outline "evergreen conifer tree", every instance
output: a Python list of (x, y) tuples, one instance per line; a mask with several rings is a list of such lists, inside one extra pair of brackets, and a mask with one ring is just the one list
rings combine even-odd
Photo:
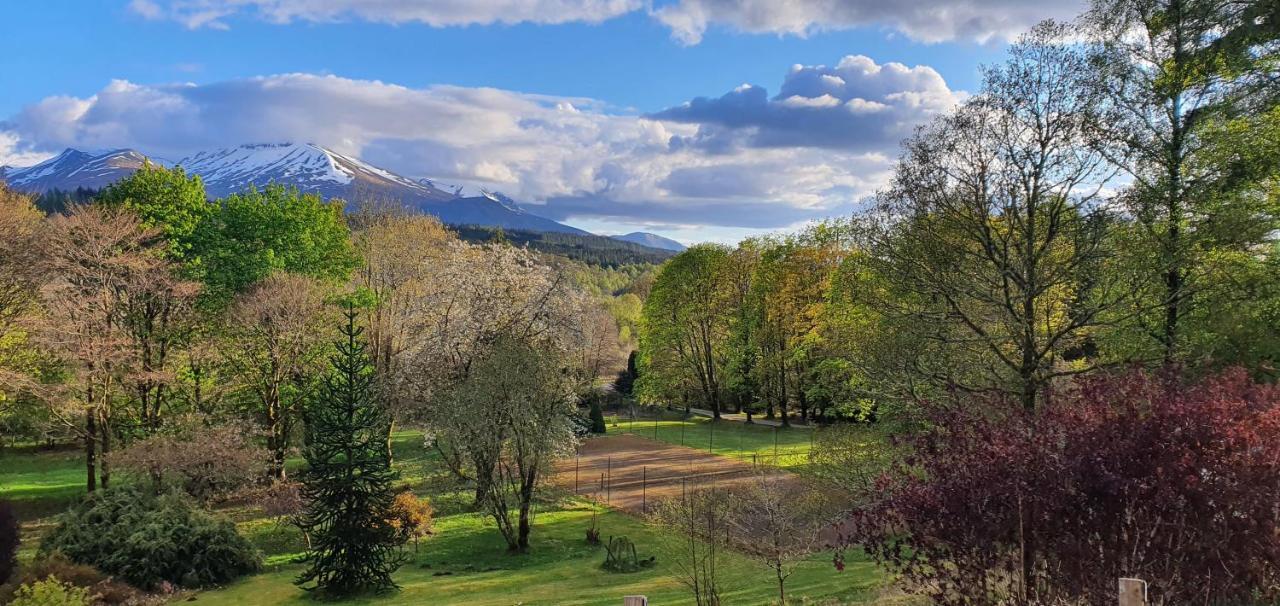
[(307, 412), (308, 439), (304, 452), (309, 468), (303, 475), (303, 493), (309, 505), (298, 525), (313, 538), (305, 557), (308, 569), (296, 582), (333, 598), (397, 588), (390, 575), (402, 564), (401, 542), (387, 515), (395, 499), (391, 484), (395, 478), (385, 444), (390, 419), (376, 392), (374, 371), (360, 327), (356, 325), (357, 309), (349, 303), (344, 311), (346, 321), (341, 330), (342, 338), (334, 343), (335, 353), (330, 358), (332, 368)]

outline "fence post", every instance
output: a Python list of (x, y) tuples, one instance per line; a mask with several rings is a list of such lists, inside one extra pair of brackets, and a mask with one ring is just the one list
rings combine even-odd
[(774, 425), (773, 431), (774, 443), (774, 467), (778, 466), (778, 427)]
[(642, 466), (642, 513), (647, 513), (647, 466)]
[(575, 453), (575, 475), (574, 492), (576, 496), (579, 492), (579, 469), (580, 455), (577, 453)]
[(1143, 580), (1132, 578), (1119, 578), (1119, 606), (1147, 606), (1147, 583)]
[(623, 606), (648, 606), (648, 602), (646, 596), (634, 595), (630, 596), (624, 596)]
[(606, 503), (611, 505), (611, 488), (612, 484), (611, 477), (611, 456), (607, 458), (606, 487)]

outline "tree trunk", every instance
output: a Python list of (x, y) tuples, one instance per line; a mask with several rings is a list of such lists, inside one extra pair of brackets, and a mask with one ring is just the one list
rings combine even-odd
[(780, 365), (779, 382), (780, 396), (779, 403), (781, 424), (784, 428), (790, 426), (788, 411), (788, 395), (786, 389), (786, 371), (785, 364)]
[(388, 424), (386, 436), (386, 453), (388, 464), (390, 465), (394, 463), (393, 438), (396, 423), (393, 417)]
[(272, 460), (270, 473), (273, 478), (282, 481), (286, 480), (285, 462), (286, 458), (286, 431), (281, 404), (277, 401), (268, 403), (267, 412), (269, 428), (268, 447), (272, 454)]
[(101, 444), (101, 459), (98, 464), (99, 469), (100, 485), (103, 489), (109, 488), (111, 476), (110, 469), (110, 463), (108, 457), (112, 448), (112, 439), (108, 411), (100, 409), (97, 413), (99, 417), (97, 425)]
[(85, 435), (84, 442), (86, 458), (87, 478), (87, 491), (91, 493), (95, 491), (97, 487), (96, 448), (97, 433), (96, 422), (96, 411), (89, 409), (86, 413)]
[(775, 568), (775, 571), (778, 585), (779, 595), (779, 606), (785, 606), (786, 602), (785, 591), (785, 578), (782, 567), (780, 566)]

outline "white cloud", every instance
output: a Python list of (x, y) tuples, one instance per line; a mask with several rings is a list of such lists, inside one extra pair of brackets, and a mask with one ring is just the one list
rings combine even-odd
[(191, 29), (229, 27), (225, 18), (240, 14), (275, 23), (305, 22), (331, 22), (358, 20), (387, 24), (418, 23), (439, 27), (500, 23), (511, 24), (524, 22), (550, 24), (573, 22), (598, 23), (639, 9), (645, 4), (641, 0), (304, 0), (132, 0), (130, 8), (144, 18), (174, 20)]
[[(30, 105), (0, 124), (0, 159), (33, 160), (66, 147), (98, 149), (128, 147), (171, 161), (201, 150), (257, 142), (314, 142), (406, 175), (490, 186), (529, 204), (551, 218), (642, 225), (702, 226), (742, 229), (773, 229), (850, 211), (856, 202), (885, 182), (898, 143), (878, 124), (890, 118), (896, 128), (924, 120), (953, 95), (933, 70), (862, 62), (854, 58), (834, 68), (797, 66), (785, 77), (783, 96), (802, 108), (766, 99), (762, 87), (742, 87), (735, 94), (759, 94), (767, 111), (783, 111), (764, 138), (761, 123), (729, 124), (713, 103), (702, 116), (667, 117), (612, 113), (606, 104), (593, 99), (540, 96), (496, 89), (449, 86), (410, 88), (385, 82), (306, 74), (287, 74), (202, 84), (145, 85), (114, 80), (90, 98), (51, 97)], [(856, 140), (841, 142), (830, 134), (812, 142), (801, 136), (825, 122), (831, 131)], [(887, 109), (874, 111), (850, 122), (850, 104), (883, 104)], [(793, 128), (785, 112), (807, 112), (812, 120)]]
[(16, 135), (8, 132), (0, 131), (0, 167), (11, 166), (29, 166), (44, 160), (54, 154), (46, 152), (19, 151), (19, 141)]
[(698, 44), (711, 26), (720, 25), (742, 32), (806, 36), (816, 32), (867, 26), (878, 26), (901, 32), (916, 40), (927, 42), (962, 40), (985, 42), (993, 39), (1010, 40), (1044, 18), (1068, 19), (1081, 13), (1083, 0), (1048, 2), (1036, 0), (677, 0), (653, 11), (654, 17), (671, 29), (673, 38), (684, 44)]
[(651, 115), (656, 119), (700, 125), (697, 134), (681, 143), (709, 150), (726, 150), (737, 146), (772, 147), (816, 146), (863, 152), (882, 150), (895, 145), (910, 134), (913, 128), (932, 116), (948, 110), (964, 97), (964, 93), (951, 90), (939, 73), (927, 66), (909, 67), (899, 63), (878, 64), (866, 56), (846, 56), (834, 66), (793, 66), (785, 78), (777, 96), (770, 98), (764, 87), (740, 86), (718, 98), (701, 97)]

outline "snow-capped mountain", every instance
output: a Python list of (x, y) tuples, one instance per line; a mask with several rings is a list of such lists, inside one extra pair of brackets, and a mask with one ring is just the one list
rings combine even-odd
[(501, 193), (483, 188), (462, 184), (457, 185), (444, 183), (433, 179), (423, 178), (418, 180), (419, 184), (438, 190), (450, 193), (455, 198), (465, 198), (484, 197), (499, 203), (515, 211), (524, 211), (515, 200)]
[(350, 199), (355, 188), (364, 187), (372, 192), (385, 190), (443, 201), (452, 198), (443, 192), (423, 186), (414, 181), (313, 144), (253, 144), (201, 152), (179, 160), (177, 164), (189, 172), (201, 175), (209, 196), (217, 198), (241, 191), (252, 185), (261, 187), (274, 182), (294, 186), (307, 193), (317, 193), (323, 196)]
[(316, 193), (327, 198), (393, 200), (456, 225), (475, 225), (546, 232), (587, 233), (581, 230), (527, 212), (512, 204), (505, 203), (500, 195), (462, 188), (443, 189), (430, 180), (417, 181), (314, 144), (281, 143), (277, 144), (256, 144), (203, 152), (182, 159), (177, 164), (192, 173), (202, 175), (209, 196), (217, 198), (239, 191), (251, 185), (260, 187), (272, 183), (294, 186), (307, 193)]
[[(391, 200), (439, 218), (446, 223), (545, 232), (584, 234), (588, 232), (524, 211), (511, 199), (498, 193), (464, 187), (443, 188), (430, 180), (416, 181), (314, 144), (279, 143), (246, 145), (197, 153), (175, 162), (189, 173), (200, 175), (210, 198), (219, 198), (255, 186), (260, 187), (274, 183), (296, 187), (303, 192), (319, 194), (325, 198)], [(0, 177), (17, 189), (39, 193), (52, 189), (101, 188), (133, 173), (148, 159), (141, 153), (128, 149), (97, 153), (68, 149), (55, 157), (29, 168), (8, 168)]]
[(677, 241), (654, 234), (646, 232), (634, 232), (623, 235), (609, 236), (616, 240), (630, 242), (653, 248), (678, 252), (686, 250), (686, 246)]
[(129, 175), (141, 167), (147, 158), (134, 150), (124, 149), (96, 152), (87, 152), (69, 148), (56, 156), (30, 167), (6, 167), (0, 173), (0, 177), (16, 189), (37, 193), (42, 193), (51, 189), (72, 190), (79, 188), (99, 189)]

